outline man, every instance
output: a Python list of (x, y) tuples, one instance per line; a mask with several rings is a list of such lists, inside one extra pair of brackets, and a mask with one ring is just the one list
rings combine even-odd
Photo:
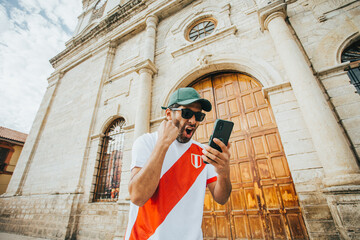
[[(180, 88), (171, 95), (168, 107), (164, 107), (166, 120), (161, 123), (157, 132), (143, 135), (134, 142), (132, 153), (131, 178), (129, 185), (129, 191), (131, 200), (129, 218), (125, 239), (188, 240), (195, 240), (202, 239), (201, 227), (205, 192), (207, 185), (216, 203), (225, 204), (230, 196), (231, 188), (229, 162), (230, 155), (229, 148), (218, 139), (213, 140), (221, 147), (222, 153), (208, 146), (203, 145), (191, 139), (198, 126), (205, 116), (202, 110), (209, 112), (212, 107), (209, 101), (201, 98), (197, 91), (192, 88)], [(204, 164), (204, 160), (210, 164)]]

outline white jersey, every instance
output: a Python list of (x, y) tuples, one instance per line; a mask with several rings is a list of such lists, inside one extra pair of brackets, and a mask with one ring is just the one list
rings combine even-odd
[[(213, 166), (209, 164), (204, 164), (201, 157), (203, 145), (191, 139), (188, 143), (181, 143), (174, 141), (170, 146), (165, 156), (158, 188), (152, 197), (146, 202), (144, 206), (139, 207), (130, 202), (129, 220), (125, 236), (125, 240), (133, 239), (142, 240), (148, 239), (161, 240), (198, 240), (203, 239), (201, 227), (203, 212), (204, 197), (207, 184), (217, 180), (217, 175)], [(157, 132), (143, 135), (134, 142), (132, 150), (132, 160), (131, 169), (135, 167), (143, 167), (150, 156), (155, 146), (157, 139)]]

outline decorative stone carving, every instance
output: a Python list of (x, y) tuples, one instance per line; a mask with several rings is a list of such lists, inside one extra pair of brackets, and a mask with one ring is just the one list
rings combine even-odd
[(197, 60), (199, 63), (201, 67), (206, 67), (209, 63), (210, 58), (211, 60), (212, 54), (207, 54), (204, 50), (203, 48), (200, 53), (200, 55), (197, 59)]

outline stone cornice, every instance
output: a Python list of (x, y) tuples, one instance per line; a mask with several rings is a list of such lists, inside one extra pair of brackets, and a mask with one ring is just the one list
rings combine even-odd
[(321, 69), (316, 73), (317, 76), (322, 77), (325, 75), (328, 75), (334, 73), (342, 72), (346, 70), (350, 66), (350, 62), (345, 62), (333, 66)]
[[(86, 33), (73, 37), (66, 45), (66, 49), (49, 61), (56, 70), (63, 70), (61, 65), (68, 65), (68, 62), (72, 57), (75, 62), (79, 57), (79, 53), (86, 53), (89, 49), (95, 49), (109, 41), (114, 41), (118, 42), (121, 41), (122, 37), (144, 30), (146, 27), (146, 17), (153, 15), (161, 19), (165, 17), (177, 8), (190, 4), (194, 0), (182, 0), (180, 5), (177, 0), (132, 0), (125, 5), (131, 2), (141, 2), (132, 8), (121, 17), (118, 17), (118, 21), (115, 19), (113, 24), (106, 26), (106, 25), (101, 28), (99, 26), (112, 16), (118, 13), (126, 5), (119, 6), (108, 13), (108, 17), (101, 21), (95, 28), (98, 30), (89, 30), (94, 34), (86, 38), (84, 37), (90, 33)], [(149, 4), (153, 7), (148, 8)], [(81, 39), (85, 39), (85, 41), (80, 41)], [(73, 43), (77, 42), (77, 44)]]
[(287, 5), (284, 0), (276, 0), (274, 1), (270, 1), (266, 4), (263, 4), (259, 6), (257, 11), (258, 13), (259, 22), (261, 27), (262, 32), (263, 31), (267, 29), (267, 25), (271, 19), (279, 14), (283, 17), (286, 18), (287, 14), (286, 9)]
[(72, 50), (81, 45), (89, 41), (98, 35), (103, 34), (111, 30), (120, 25), (127, 20), (127, 16), (139, 7), (144, 5), (145, 7), (144, 0), (131, 0), (124, 5), (120, 7), (120, 6), (108, 17), (102, 21), (90, 31), (83, 35), (80, 35), (73, 38), (70, 43), (65, 50), (61, 52), (49, 61), (54, 68), (58, 62), (67, 54)]
[(290, 82), (283, 82), (285, 83), (280, 83), (275, 85), (263, 88), (262, 90), (266, 99), (269, 99), (269, 95), (277, 93), (280, 91), (288, 90), (292, 89), (291, 84)]

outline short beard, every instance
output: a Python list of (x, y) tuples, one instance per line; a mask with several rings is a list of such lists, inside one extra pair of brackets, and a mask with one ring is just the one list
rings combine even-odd
[[(174, 124), (179, 130), (178, 136), (177, 136), (176, 140), (180, 143), (185, 143), (189, 142), (192, 137), (192, 136), (189, 138), (187, 138), (183, 136), (183, 132), (185, 131), (185, 126), (186, 128), (187, 124), (184, 124), (181, 128), (180, 130), (180, 121), (176, 120), (174, 120)], [(188, 124), (189, 125), (193, 127), (195, 127), (195, 126)], [(197, 130), (195, 129), (193, 133)]]

